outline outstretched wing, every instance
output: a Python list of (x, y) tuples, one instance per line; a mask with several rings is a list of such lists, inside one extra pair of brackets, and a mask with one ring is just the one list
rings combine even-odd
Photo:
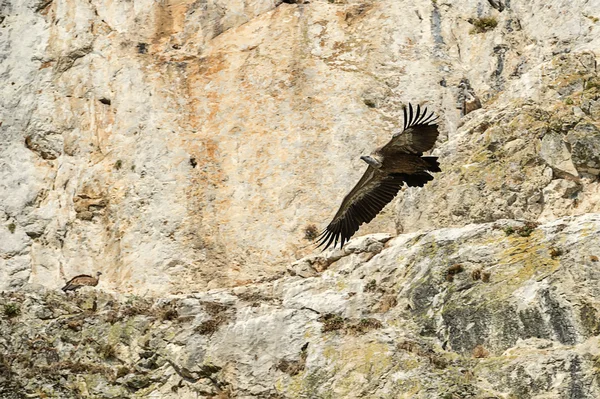
[(413, 112), (413, 107), (409, 103), (408, 112), (406, 106), (404, 109), (404, 127), (402, 132), (394, 134), (389, 142), (379, 150), (384, 155), (399, 153), (405, 153), (422, 155), (423, 152), (430, 150), (434, 145), (439, 135), (438, 126), (435, 122), (437, 119), (432, 111), (428, 116), (426, 107), (421, 113), (420, 105), (417, 105), (416, 112)]
[[(318, 247), (325, 245), (324, 250), (333, 243), (334, 247), (340, 242), (342, 247), (359, 228), (361, 224), (370, 222), (396, 195), (408, 176), (401, 174), (383, 175), (370, 165), (360, 180), (345, 198), (333, 219), (318, 238)], [(432, 177), (425, 172), (426, 176)]]

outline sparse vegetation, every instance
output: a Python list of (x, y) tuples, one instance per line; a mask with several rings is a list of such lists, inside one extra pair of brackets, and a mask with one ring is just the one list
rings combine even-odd
[(347, 326), (347, 331), (352, 333), (361, 335), (369, 331), (369, 330), (378, 329), (383, 327), (382, 323), (378, 320), (374, 318), (363, 318), (358, 321), (358, 323), (354, 323)]
[(412, 341), (404, 341), (397, 344), (397, 349), (405, 351), (416, 355), (428, 359), (433, 366), (439, 369), (443, 369), (447, 367), (448, 363), (443, 357), (438, 354), (431, 348), (423, 347), (418, 342)]
[(451, 266), (446, 270), (446, 272), (445, 277), (446, 281), (451, 282), (454, 280), (454, 276), (459, 273), (463, 272), (464, 270), (463, 266), (460, 264), (455, 264)]
[(324, 314), (317, 320), (322, 323), (323, 323), (322, 332), (335, 331), (341, 330), (347, 333), (362, 335), (371, 330), (383, 327), (382, 323), (378, 320), (373, 318), (363, 318), (359, 320), (354, 320), (343, 318), (342, 316), (335, 314)]
[(504, 231), (507, 236), (511, 235), (516, 233), (517, 234), (522, 237), (529, 237), (538, 225), (538, 223), (529, 221), (526, 221), (523, 226), (515, 228), (511, 226), (504, 228)]
[(551, 247), (549, 250), (550, 255), (552, 258), (556, 258), (562, 255), (563, 253), (564, 252), (560, 249), (555, 247)]
[(504, 233), (508, 236), (514, 234), (515, 230), (512, 226), (509, 226), (503, 229)]
[(310, 224), (304, 228), (304, 237), (306, 240), (313, 241), (317, 238), (319, 234), (317, 228), (314, 224)]
[(364, 291), (367, 292), (374, 292), (377, 290), (377, 286), (376, 281), (375, 279), (371, 279), (365, 286)]
[(470, 19), (467, 21), (473, 25), (473, 27), (470, 32), (472, 34), (484, 33), (488, 31), (492, 30), (497, 27), (498, 21), (493, 17), (481, 17), (483, 18)]
[(289, 361), (285, 359), (281, 359), (276, 366), (276, 369), (292, 376), (296, 375), (305, 369), (305, 365), (307, 356), (307, 351), (308, 343), (300, 351), (299, 359), (295, 360)]
[(481, 278), (482, 281), (486, 283), (490, 281), (491, 273), (489, 272), (483, 272)]
[(14, 233), (16, 229), (16, 227), (15, 223), (10, 223), (7, 227), (11, 234), (15, 234)]
[(481, 345), (477, 345), (473, 350), (473, 354), (472, 352), (474, 358), (485, 358), (489, 356), (489, 351), (485, 349), (486, 348)]
[(319, 317), (318, 321), (323, 324), (322, 328), (322, 332), (334, 331), (339, 330), (343, 328), (345, 323), (345, 319), (339, 315), (335, 314), (326, 314)]
[(116, 350), (114, 346), (110, 344), (107, 343), (100, 346), (99, 350), (99, 354), (105, 359), (112, 359), (116, 358)]
[(122, 160), (117, 160), (114, 165), (114, 169), (119, 170), (122, 168), (123, 164)]
[(516, 229), (516, 233), (522, 237), (529, 237), (538, 225), (536, 222), (525, 222), (524, 226), (521, 227)]
[(18, 316), (21, 312), (19, 305), (15, 303), (9, 303), (4, 305), (4, 315), (9, 318), (12, 318)]
[(567, 97), (564, 101), (566, 105), (573, 105), (574, 103), (573, 99), (569, 97)]
[(203, 335), (207, 335), (212, 334), (218, 330), (220, 326), (229, 320), (229, 316), (227, 313), (229, 307), (225, 305), (215, 302), (202, 302), (205, 310), (211, 318), (202, 322), (202, 323), (195, 328), (195, 331), (199, 334)]
[(476, 269), (472, 271), (471, 274), (472, 279), (476, 281), (481, 279), (481, 275), (482, 273), (481, 269)]

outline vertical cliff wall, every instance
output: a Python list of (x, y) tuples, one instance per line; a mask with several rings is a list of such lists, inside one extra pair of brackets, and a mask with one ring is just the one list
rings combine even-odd
[[(409, 101), (429, 104), (440, 114), (443, 133), (438, 149), (445, 173), (423, 191), (409, 190), (374, 222), (359, 232), (395, 232), (394, 214), (399, 232), (513, 217), (535, 218), (569, 213), (550, 209), (557, 200), (564, 209), (562, 190), (555, 200), (542, 193), (549, 187), (581, 193), (579, 211), (597, 211), (596, 186), (577, 180), (553, 181), (559, 171), (580, 179), (579, 172), (597, 176), (598, 166), (590, 155), (597, 146), (597, 75), (595, 53), (600, 41), (595, 2), (472, 2), (467, 5), (438, 1), (404, 2), (355, 2), (321, 1), (293, 4), (268, 1), (251, 2), (153, 1), (4, 1), (1, 7), (1, 152), (2, 288), (17, 287), (29, 281), (55, 287), (71, 274), (103, 270), (107, 286), (121, 292), (144, 291), (167, 293), (236, 284), (280, 271), (287, 263), (312, 252), (304, 232), (309, 225), (324, 226), (365, 167), (358, 157), (384, 142), (401, 126), (401, 107)], [(580, 148), (580, 162), (562, 168), (541, 156), (545, 147), (549, 157), (570, 157), (570, 150)], [(484, 108), (464, 118), (480, 102)]]

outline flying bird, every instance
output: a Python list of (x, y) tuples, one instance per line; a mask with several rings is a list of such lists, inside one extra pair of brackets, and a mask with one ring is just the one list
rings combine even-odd
[(96, 274), (96, 277), (84, 274), (75, 276), (69, 281), (66, 284), (62, 289), (65, 292), (72, 290), (74, 291), (84, 286), (97, 286), (99, 282), (100, 275), (102, 275), (102, 273), (98, 271)]
[(441, 172), (436, 156), (423, 156), (423, 152), (430, 150), (436, 142), (439, 132), (434, 113), (427, 114), (427, 107), (422, 110), (418, 104), (415, 111), (410, 103), (408, 109), (404, 107), (404, 126), (402, 131), (394, 134), (387, 144), (378, 148), (368, 156), (359, 157), (368, 164), (368, 168), (356, 186), (345, 196), (339, 209), (330, 223), (317, 238), (318, 247), (324, 246), (325, 251), (332, 243), (334, 248), (340, 242), (340, 249), (359, 228), (361, 224), (370, 222), (396, 195), (404, 183), (410, 187), (422, 187), (429, 181), (433, 180), (433, 176), (429, 172)]

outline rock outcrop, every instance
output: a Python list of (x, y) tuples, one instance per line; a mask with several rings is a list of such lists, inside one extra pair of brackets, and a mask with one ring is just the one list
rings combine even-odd
[[(0, 364), (0, 392), (5, 398), (17, 392), (50, 397), (148, 397), (181, 398), (211, 397), (314, 398), (400, 397), (423, 398), (596, 398), (600, 393), (596, 370), (600, 352), (600, 262), (600, 214), (558, 219), (544, 226), (507, 220), (403, 235), (393, 239), (385, 235), (366, 236), (352, 241), (344, 250), (307, 258), (289, 268), (288, 275), (247, 286), (165, 298), (155, 301), (136, 296), (125, 298), (85, 289), (68, 299), (54, 291), (31, 290), (1, 295), (0, 344), (3, 349)], [(322, 264), (322, 269), (312, 277), (302, 277), (306, 264)]]

